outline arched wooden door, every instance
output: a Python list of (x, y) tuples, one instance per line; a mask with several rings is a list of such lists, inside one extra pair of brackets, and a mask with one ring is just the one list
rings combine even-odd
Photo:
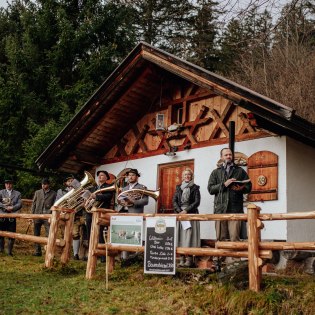
[(175, 191), (176, 185), (180, 184), (182, 180), (182, 173), (184, 169), (189, 168), (194, 171), (194, 160), (188, 160), (186, 161), (182, 161), (178, 162), (159, 165), (158, 172), (159, 172), (158, 181), (158, 187), (160, 187), (160, 197), (158, 203), (158, 213), (173, 213), (172, 199)]

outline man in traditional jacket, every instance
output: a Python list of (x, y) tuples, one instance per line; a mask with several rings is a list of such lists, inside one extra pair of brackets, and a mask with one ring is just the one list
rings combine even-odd
[[(51, 208), (55, 202), (56, 196), (56, 192), (50, 189), (50, 182), (48, 178), (44, 178), (41, 183), (42, 189), (36, 191), (34, 195), (32, 206), (32, 214), (51, 214)], [(49, 225), (48, 220), (40, 219), (34, 219), (34, 236), (40, 236), (41, 226), (44, 225), (46, 238), (48, 237), (49, 231)], [(35, 251), (34, 256), (42, 256), (41, 246), (40, 244), (35, 244)]]
[[(10, 179), (5, 179), (5, 189), (0, 191), (0, 213), (13, 213), (18, 211), (22, 208), (21, 196), (20, 192), (13, 189), (13, 181)], [(0, 218), (0, 230), (5, 231), (12, 232), (16, 232), (16, 218)], [(8, 255), (12, 257), (12, 251), (15, 239), (9, 237), (8, 244)], [(4, 252), (4, 237), (0, 237), (0, 252)]]
[[(124, 210), (128, 212), (129, 213), (143, 213), (144, 211), (144, 206), (148, 204), (148, 195), (141, 193), (140, 193), (132, 195), (133, 194), (121, 194), (120, 200), (118, 201), (122, 208), (122, 209), (119, 210)], [(130, 169), (126, 174), (128, 177), (128, 185), (123, 188), (122, 192), (135, 189), (147, 190), (147, 187), (143, 185), (138, 182), (140, 175), (137, 169)]]
[[(126, 174), (128, 178), (128, 185), (123, 188), (121, 196), (119, 198), (118, 202), (120, 206), (120, 212), (137, 213), (144, 213), (144, 206), (148, 204), (148, 196), (142, 193), (138, 193), (132, 194), (132, 190), (136, 189), (147, 190), (147, 187), (139, 183), (138, 181), (140, 174), (137, 169), (130, 169)], [(122, 259), (128, 259), (129, 255), (129, 252), (123, 250), (122, 255)], [(129, 191), (131, 189), (131, 193), (122, 194), (124, 192)]]
[[(223, 162), (223, 165), (214, 170), (211, 174), (208, 183), (208, 190), (211, 195), (215, 195), (214, 204), (214, 214), (227, 213), (243, 213), (243, 195), (250, 192), (252, 186), (246, 171), (233, 163), (233, 156), (232, 151), (228, 148), (221, 149), (221, 158)], [(234, 221), (231, 220), (227, 221), (216, 221), (215, 226), (217, 240), (223, 240), (240, 241), (241, 221)]]

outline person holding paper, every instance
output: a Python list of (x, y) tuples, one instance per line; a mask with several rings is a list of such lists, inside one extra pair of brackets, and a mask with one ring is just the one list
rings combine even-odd
[[(192, 170), (186, 167), (182, 174), (182, 183), (176, 186), (175, 193), (173, 197), (173, 204), (175, 212), (181, 214), (198, 214), (198, 207), (200, 204), (200, 187), (194, 183), (194, 176)], [(199, 221), (178, 221), (177, 224), (177, 237), (178, 247), (200, 247), (200, 225)], [(181, 267), (191, 267), (193, 264), (192, 256), (181, 255), (179, 265)]]
[[(250, 192), (252, 186), (247, 173), (244, 169), (234, 164), (232, 151), (228, 148), (223, 148), (220, 153), (223, 164), (216, 169), (212, 171), (208, 183), (208, 190), (211, 195), (215, 195), (214, 202), (214, 214), (227, 213), (243, 213), (243, 195)], [(216, 231), (216, 238), (220, 241), (225, 240), (236, 241), (240, 241), (241, 221), (234, 221), (230, 220), (228, 221), (216, 221), (215, 225)]]

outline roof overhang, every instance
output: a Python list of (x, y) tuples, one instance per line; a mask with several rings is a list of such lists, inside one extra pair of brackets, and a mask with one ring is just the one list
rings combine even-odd
[(35, 162), (41, 170), (46, 167), (63, 171), (78, 171), (101, 164), (103, 155), (109, 151), (115, 142), (120, 141), (126, 132), (149, 110), (151, 105), (160, 94), (160, 85), (161, 77), (167, 76), (169, 80), (176, 78), (185, 82), (189, 82), (230, 100), (234, 103), (254, 113), (263, 124), (264, 128), (282, 135), (287, 135), (311, 146), (315, 147), (314, 125), (296, 115), (293, 109), (253, 91), (236, 83), (165, 52), (141, 41), (134, 49), (112, 73), (39, 157)]

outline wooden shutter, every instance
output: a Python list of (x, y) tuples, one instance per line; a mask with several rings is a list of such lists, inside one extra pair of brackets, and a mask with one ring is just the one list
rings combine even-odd
[(259, 151), (254, 154), (248, 158), (248, 174), (252, 182), (252, 192), (249, 194), (248, 199), (250, 201), (261, 201), (274, 200), (278, 199), (278, 157), (275, 153), (268, 151)]
[(158, 187), (160, 187), (160, 197), (158, 203), (158, 213), (164, 212), (165, 213), (173, 213), (173, 208), (172, 199), (175, 192), (176, 185), (180, 184), (182, 181), (182, 173), (184, 169), (189, 168), (193, 171), (194, 169), (194, 163), (193, 159), (188, 161), (184, 161), (173, 163), (165, 164), (159, 166), (159, 170)]

